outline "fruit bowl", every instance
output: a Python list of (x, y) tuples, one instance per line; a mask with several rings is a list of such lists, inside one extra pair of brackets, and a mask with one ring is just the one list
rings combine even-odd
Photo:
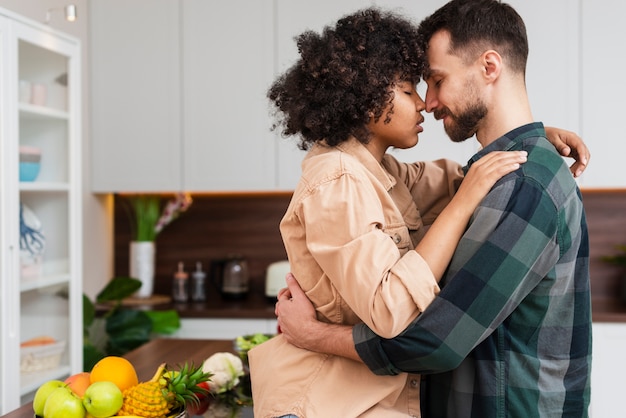
[[(169, 418), (189, 418), (189, 414), (187, 413), (186, 409), (180, 412), (176, 412), (168, 417)], [(44, 418), (40, 416), (35, 414), (34, 417), (35, 418)]]

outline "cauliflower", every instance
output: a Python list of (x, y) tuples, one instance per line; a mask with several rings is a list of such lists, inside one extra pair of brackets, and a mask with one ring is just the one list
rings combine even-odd
[(244, 375), (243, 364), (240, 358), (232, 353), (224, 352), (220, 352), (214, 354), (205, 360), (203, 364), (203, 372), (208, 373), (212, 373), (210, 384), (210, 389), (212, 393), (219, 394), (230, 390), (239, 384), (240, 377)]

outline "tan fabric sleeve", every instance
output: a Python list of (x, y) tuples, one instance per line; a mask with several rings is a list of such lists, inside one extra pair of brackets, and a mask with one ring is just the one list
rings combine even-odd
[[(439, 289), (436, 281), (427, 265), (415, 251), (409, 251), (402, 256), (396, 244), (381, 228), (385, 223), (385, 198), (389, 200), (386, 190), (378, 190), (368, 181), (356, 176), (346, 174), (328, 181), (303, 200), (297, 211), (300, 218), (305, 224), (307, 246), (312, 255), (347, 304), (363, 321), (379, 335), (390, 338), (401, 332), (434, 298)], [(330, 303), (328, 309), (338, 309)], [(410, 240), (408, 234), (401, 239)], [(329, 317), (332, 312), (324, 312)]]
[(404, 181), (411, 193), (422, 218), (424, 225), (431, 225), (444, 208), (451, 200), (463, 179), (463, 173), (460, 165), (452, 160), (442, 159), (434, 161), (409, 163), (403, 163), (390, 156), (386, 156), (383, 161), (385, 168), (396, 178)]

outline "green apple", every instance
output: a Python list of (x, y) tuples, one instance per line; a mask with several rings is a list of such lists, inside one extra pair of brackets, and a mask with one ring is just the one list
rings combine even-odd
[(33, 407), (35, 415), (42, 417), (44, 412), (44, 406), (47, 399), (52, 392), (56, 389), (67, 385), (64, 382), (59, 380), (51, 380), (42, 384), (37, 390), (34, 397), (33, 403)]
[(99, 381), (91, 384), (86, 390), (82, 400), (84, 407), (89, 414), (96, 418), (106, 418), (114, 415), (121, 409), (123, 402), (123, 396), (122, 392), (117, 385), (109, 381)]
[(43, 417), (48, 418), (84, 418), (86, 413), (81, 400), (77, 395), (73, 393), (71, 389), (65, 385), (54, 390), (48, 397), (44, 406)]

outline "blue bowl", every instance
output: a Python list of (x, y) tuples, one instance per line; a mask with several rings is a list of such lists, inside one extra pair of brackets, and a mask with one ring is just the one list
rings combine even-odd
[(30, 182), (34, 181), (37, 177), (39, 173), (40, 169), (40, 162), (19, 162), (19, 178), (20, 182)]

